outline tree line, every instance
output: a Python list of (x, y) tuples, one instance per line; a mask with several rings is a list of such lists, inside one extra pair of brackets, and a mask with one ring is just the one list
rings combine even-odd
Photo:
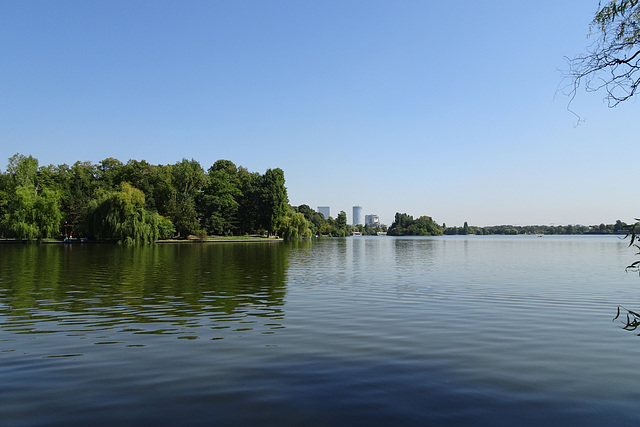
[(9, 159), (6, 172), (0, 174), (0, 237), (24, 240), (37, 240), (67, 236), (131, 243), (152, 242), (162, 238), (213, 235), (278, 234), (293, 238), (308, 234), (308, 224), (304, 216), (289, 207), (284, 173), (280, 168), (269, 169), (263, 174), (252, 172), (227, 160), (217, 160), (206, 172), (197, 160), (184, 159), (171, 165), (154, 165), (144, 161), (130, 160), (124, 163), (114, 158), (108, 158), (96, 163), (78, 161), (72, 164), (41, 166), (35, 157), (16, 154)]
[(388, 231), (388, 235), (403, 236), (428, 236), (451, 235), (503, 235), (536, 234), (552, 235), (557, 234), (569, 235), (582, 234), (627, 234), (630, 226), (618, 219), (614, 224), (603, 224), (586, 226), (582, 225), (531, 225), (525, 226), (501, 225), (480, 227), (476, 226), (469, 226), (466, 221), (462, 227), (448, 227), (444, 222), (441, 226), (428, 216), (422, 216), (416, 219), (405, 213), (396, 213), (394, 221)]
[(263, 174), (252, 172), (227, 160), (219, 160), (206, 170), (195, 160), (184, 159), (171, 165), (153, 165), (145, 161), (131, 160), (125, 163), (111, 157), (96, 163), (78, 161), (72, 164), (40, 166), (35, 157), (16, 154), (9, 159), (6, 172), (0, 174), (0, 237), (31, 241), (53, 238), (69, 237), (129, 243), (144, 243), (169, 238), (186, 238), (190, 236), (258, 234), (268, 236), (277, 235), (290, 241), (315, 236), (345, 237), (355, 232), (365, 235), (374, 235), (384, 231), (393, 236), (427, 236), (472, 234), (606, 234), (626, 232), (626, 225), (619, 220), (614, 224), (594, 226), (571, 225), (563, 226), (516, 226), (506, 225), (486, 227), (440, 225), (428, 216), (413, 217), (405, 213), (397, 213), (390, 228), (348, 225), (346, 212), (342, 211), (334, 218), (326, 218), (305, 204), (295, 207), (289, 205), (284, 175), (280, 168), (269, 169)]
[(67, 237), (128, 243), (149, 243), (159, 239), (253, 234), (282, 237), (287, 240), (297, 240), (314, 236), (344, 237), (355, 231), (365, 234), (375, 234), (384, 230), (378, 227), (348, 226), (346, 213), (342, 210), (336, 218), (326, 218), (306, 205), (289, 206), (284, 174), (280, 168), (269, 169), (263, 174), (252, 172), (227, 160), (219, 160), (206, 170), (195, 160), (183, 159), (175, 164), (154, 165), (145, 161), (130, 160), (125, 163), (110, 157), (96, 163), (77, 161), (73, 164), (40, 166), (37, 158), (16, 154), (9, 159), (6, 172), (0, 174), (0, 237), (32, 241)]
[(626, 234), (628, 231), (628, 225), (620, 220), (617, 220), (614, 224), (584, 225), (531, 225), (523, 226), (505, 225), (487, 226), (483, 227), (469, 226), (466, 221), (462, 227), (447, 227), (443, 225), (445, 235), (488, 235), (497, 234), (506, 235), (529, 234), (563, 235), (602, 234)]

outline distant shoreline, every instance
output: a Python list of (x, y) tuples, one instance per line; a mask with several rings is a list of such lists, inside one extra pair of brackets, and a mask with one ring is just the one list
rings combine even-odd
[[(176, 244), (199, 243), (242, 243), (265, 242), (282, 242), (283, 238), (277, 238), (254, 236), (240, 236), (226, 237), (220, 236), (216, 237), (181, 239), (163, 239), (153, 242), (159, 244)], [(70, 245), (87, 244), (118, 244), (118, 242), (111, 240), (84, 240), (80, 239), (66, 240), (51, 239), (30, 241), (17, 239), (0, 239), (0, 244), (27, 244), (31, 243), (48, 244), (66, 244)]]
[[(174, 244), (239, 243), (251, 243), (264, 242), (269, 243), (282, 242), (285, 240), (279, 237), (241, 236), (234, 236), (228, 237), (219, 236), (215, 237), (182, 239), (163, 239), (155, 241), (154, 244)], [(596, 233), (574, 234), (546, 234), (523, 233), (519, 234), (491, 234), (479, 235), (475, 234), (461, 235), (417, 236), (388, 236), (391, 237), (437, 237), (441, 238), (474, 237), (484, 237), (507, 236), (512, 237), (525, 236), (550, 237), (559, 236), (576, 237), (610, 236), (625, 237), (626, 233)], [(84, 240), (80, 239), (66, 240), (51, 239), (28, 241), (30, 240), (8, 239), (4, 238), (0, 240), (0, 245), (5, 244), (35, 244), (57, 245), (64, 244), (68, 245), (89, 244), (121, 244), (116, 241), (110, 240)], [(354, 236), (337, 237), (325, 236), (321, 236), (310, 240), (326, 238), (332, 239), (354, 237), (387, 237), (385, 236), (359, 236)]]

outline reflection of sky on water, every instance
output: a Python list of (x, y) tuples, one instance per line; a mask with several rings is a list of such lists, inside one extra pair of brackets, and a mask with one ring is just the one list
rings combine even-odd
[(190, 245), (131, 248), (115, 246), (59, 247), (36, 246), (0, 247), (0, 418), (22, 424), (84, 425), (99, 418), (105, 424), (189, 424), (316, 425), (352, 425), (354, 419), (364, 424), (465, 425), (509, 425), (572, 424), (625, 425), (637, 422), (638, 374), (634, 364), (639, 340), (611, 321), (620, 302), (639, 308), (637, 275), (623, 273), (633, 253), (615, 238), (484, 237), (323, 239), (312, 243), (265, 245)]

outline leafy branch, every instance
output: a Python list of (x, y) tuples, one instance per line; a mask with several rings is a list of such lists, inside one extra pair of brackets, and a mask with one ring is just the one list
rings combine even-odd
[[(636, 217), (636, 223), (630, 225), (626, 225), (627, 231), (625, 238), (630, 238), (629, 247), (634, 247), (639, 250), (635, 255), (640, 255), (640, 219)], [(631, 270), (640, 272), (640, 260), (637, 260), (625, 268), (627, 270)]]

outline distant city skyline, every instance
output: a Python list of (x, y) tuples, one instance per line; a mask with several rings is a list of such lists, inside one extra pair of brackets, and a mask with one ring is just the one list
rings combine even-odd
[[(354, 226), (357, 225), (366, 225), (371, 227), (382, 226), (389, 226), (393, 221), (387, 222), (381, 222), (379, 215), (371, 213), (364, 215), (364, 223), (362, 220), (362, 212), (364, 212), (364, 207), (356, 205), (352, 207), (351, 216), (345, 209), (341, 209), (337, 212), (345, 212), (347, 215), (347, 222)], [(322, 214), (327, 220), (331, 215), (331, 206), (317, 206), (316, 211)]]

